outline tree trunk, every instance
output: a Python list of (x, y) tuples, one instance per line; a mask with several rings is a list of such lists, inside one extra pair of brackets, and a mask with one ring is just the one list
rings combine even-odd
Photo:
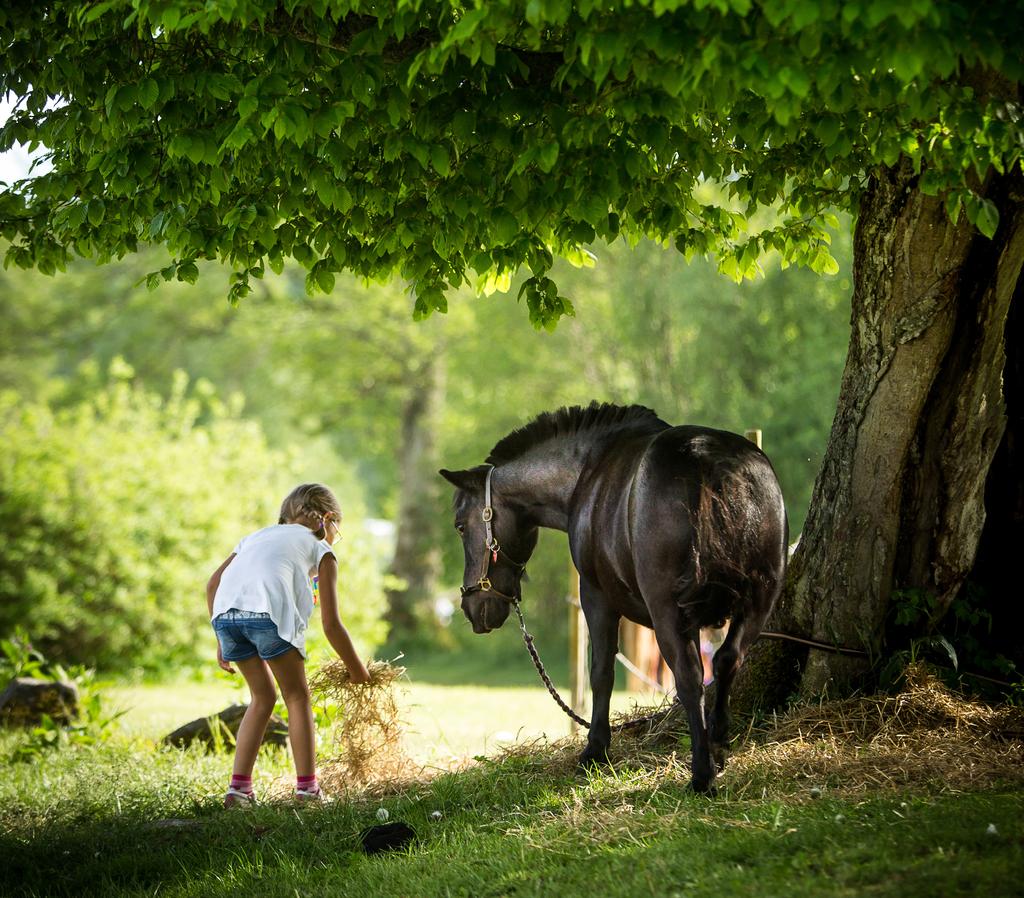
[(443, 367), (440, 353), (431, 353), (419, 370), (409, 373), (410, 392), (404, 404), (399, 453), (399, 474), (400, 488), (395, 553), (389, 572), (402, 582), (387, 592), (388, 618), (391, 634), (409, 635), (421, 630), (424, 619), (423, 612), (435, 595), (441, 566), (439, 534), (435, 525), (441, 482), (436, 472), (439, 467), (436, 432), (443, 393)]
[(803, 695), (844, 694), (864, 685), (871, 661), (889, 648), (885, 641), (893, 597), (915, 591), (933, 601), (936, 617), (945, 612), (972, 570), (985, 518), (985, 481), (1006, 425), (1002, 382), (1008, 314), (1024, 261), (1024, 207), (1020, 172), (987, 178), (982, 193), (1000, 208), (1000, 226), (992, 241), (979, 234), (962, 216), (956, 225), (946, 216), (942, 198), (923, 195), (909, 160), (873, 175), (861, 202), (855, 237), (851, 343), (831, 436), (784, 594), (768, 628), (869, 652), (865, 660), (812, 650), (808, 653), (760, 643), (745, 680), (772, 685), (772, 694), (753, 697), (775, 704), (798, 688)]

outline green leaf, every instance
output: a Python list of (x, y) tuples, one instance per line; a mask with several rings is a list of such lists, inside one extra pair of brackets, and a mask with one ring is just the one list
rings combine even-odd
[(238, 114), (241, 119), (247, 118), (258, 110), (259, 106), (259, 101), (257, 97), (252, 95), (245, 95), (238, 101)]
[(313, 270), (316, 280), (317, 286), (325, 293), (329, 293), (334, 289), (335, 283), (335, 276), (326, 265), (321, 262), (316, 265)]
[(104, 103), (104, 107), (108, 118), (112, 115), (115, 108), (115, 103), (118, 91), (118, 85), (113, 85), (106, 92)]
[(598, 229), (605, 221), (608, 215), (608, 203), (603, 197), (591, 191), (583, 197), (580, 203), (580, 210), (583, 218), (593, 226)]
[(975, 223), (982, 234), (989, 238), (993, 238), (998, 227), (1000, 215), (997, 207), (989, 200), (980, 197), (980, 201), (976, 216)]
[(176, 29), (181, 20), (181, 14), (179, 9), (174, 6), (170, 6), (163, 13), (160, 20), (162, 28), (166, 31), (171, 32)]
[(520, 230), (519, 224), (516, 218), (511, 213), (504, 209), (499, 209), (494, 218), (493, 223), (493, 230), (495, 241), (499, 244), (505, 244), (511, 242), (518, 234)]
[(348, 189), (343, 184), (338, 184), (334, 192), (333, 207), (337, 210), (343, 213), (347, 212), (353, 207), (353, 199)]
[(159, 86), (153, 78), (146, 78), (138, 85), (137, 94), (138, 101), (142, 108), (147, 110), (152, 108), (156, 102), (159, 96)]
[(538, 165), (543, 172), (550, 173), (557, 161), (559, 153), (559, 145), (558, 141), (551, 141), (543, 146), (540, 150), (537, 157)]
[(414, 139), (406, 141), (405, 145), (406, 151), (410, 155), (416, 160), (424, 171), (428, 170), (430, 152), (424, 144), (420, 143)]
[(901, 80), (908, 82), (915, 78), (922, 70), (924, 66), (924, 60), (919, 47), (908, 44), (903, 46), (893, 61), (893, 68), (896, 74)]
[(177, 269), (177, 279), (191, 284), (195, 284), (199, 275), (199, 270), (194, 261), (188, 261), (179, 265)]
[(838, 273), (839, 267), (837, 262), (825, 246), (820, 245), (816, 250), (810, 260), (809, 267), (816, 273), (821, 274), (834, 275)]
[(455, 112), (452, 121), (452, 134), (459, 139), (467, 142), (473, 138), (476, 126), (476, 115), (473, 111), (460, 110)]
[(122, 111), (129, 111), (136, 103), (138, 95), (138, 89), (136, 85), (122, 85), (117, 92), (117, 107)]
[(99, 197), (95, 197), (89, 201), (87, 207), (87, 216), (90, 223), (94, 227), (98, 227), (104, 219), (105, 215), (105, 205), (103, 200)]
[(824, 147), (830, 147), (835, 142), (839, 135), (841, 130), (841, 122), (836, 116), (826, 115), (820, 118), (814, 125), (814, 131)]
[(449, 153), (447, 149), (440, 145), (434, 145), (430, 151), (430, 157), (431, 163), (436, 172), (443, 177), (447, 177), (451, 170)]

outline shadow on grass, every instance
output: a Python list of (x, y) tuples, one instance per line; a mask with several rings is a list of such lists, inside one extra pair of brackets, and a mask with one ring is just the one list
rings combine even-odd
[[(153, 819), (138, 815), (72, 819), (44, 824), (19, 837), (16, 828), (0, 835), (0, 895), (101, 896), (154, 893), (156, 889), (174, 894), (228, 894), (262, 880), (264, 884), (254, 894), (278, 893), (276, 883), (284, 894), (292, 894), (291, 876), (318, 877), (317, 871), (337, 873), (351, 866), (375, 862), (360, 852), (359, 832), (377, 822), (376, 808), (386, 806), (392, 818), (408, 821), (420, 835), (420, 846), (427, 845), (454, 823), (475, 819), (493, 820), (511, 808), (542, 807), (573, 788), (579, 780), (570, 765), (563, 773), (538, 772), (534, 762), (511, 758), (409, 785), (402, 793), (379, 799), (340, 800), (324, 807), (297, 807), (287, 803), (267, 804), (254, 809), (226, 811), (211, 802), (169, 819)], [(430, 816), (440, 810), (443, 823)]]
[[(234, 895), (457, 896), (534, 896), (584, 894), (599, 889), (610, 898), (640, 894), (717, 896), (723, 894), (781, 896), (872, 894), (1008, 894), (1021, 858), (1024, 797), (1018, 792), (906, 796), (892, 793), (852, 802), (824, 800), (812, 802), (713, 800), (688, 794), (682, 776), (623, 769), (585, 779), (566, 768), (558, 751), (533, 755), (511, 756), (411, 787), (398, 796), (300, 811), (284, 806), (229, 813), (205, 806), (173, 827), (142, 819), (95, 819), (48, 826), (26, 843), (2, 836), (0, 850), (5, 860), (0, 887), (4, 894), (24, 896)], [(421, 839), (407, 851), (371, 858), (357, 851), (357, 832), (373, 822), (380, 804), (417, 829)]]

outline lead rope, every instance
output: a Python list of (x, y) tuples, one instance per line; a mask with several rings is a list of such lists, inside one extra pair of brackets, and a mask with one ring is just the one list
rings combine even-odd
[(525, 620), (520, 608), (519, 602), (515, 600), (512, 604), (518, 618), (525, 645), (541, 678), (552, 697), (562, 710), (574, 721), (584, 727), (589, 729), (590, 723), (572, 710), (563, 700), (547, 674), (536, 650), (533, 636), (529, 633), (525, 624)]
[[(524, 642), (536, 668), (549, 693), (561, 709), (574, 721), (585, 728), (589, 729), (590, 723), (575, 712), (564, 702), (545, 670), (534, 644), (534, 638), (527, 629), (523, 615), (518, 600), (511, 603), (518, 617)], [(617, 724), (610, 729), (615, 730), (621, 730), (628, 729), (661, 719), (670, 714), (671, 708), (667, 708)]]

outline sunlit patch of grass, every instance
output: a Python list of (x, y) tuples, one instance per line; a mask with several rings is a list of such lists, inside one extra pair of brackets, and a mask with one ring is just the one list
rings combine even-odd
[[(542, 735), (558, 740), (569, 732), (569, 721), (540, 684), (516, 687), (442, 686), (418, 682), (413, 673), (398, 686), (399, 714), (405, 726), (405, 751), (419, 763), (442, 769), (473, 756), (492, 753), (512, 743), (531, 740)], [(232, 703), (248, 701), (247, 692), (239, 680), (201, 683), (187, 682), (110, 688), (104, 695), (108, 707), (127, 712), (116, 722), (128, 734), (156, 740), (191, 719), (216, 713)], [(613, 711), (625, 712), (637, 701), (651, 701), (651, 696), (622, 692), (613, 693)]]

